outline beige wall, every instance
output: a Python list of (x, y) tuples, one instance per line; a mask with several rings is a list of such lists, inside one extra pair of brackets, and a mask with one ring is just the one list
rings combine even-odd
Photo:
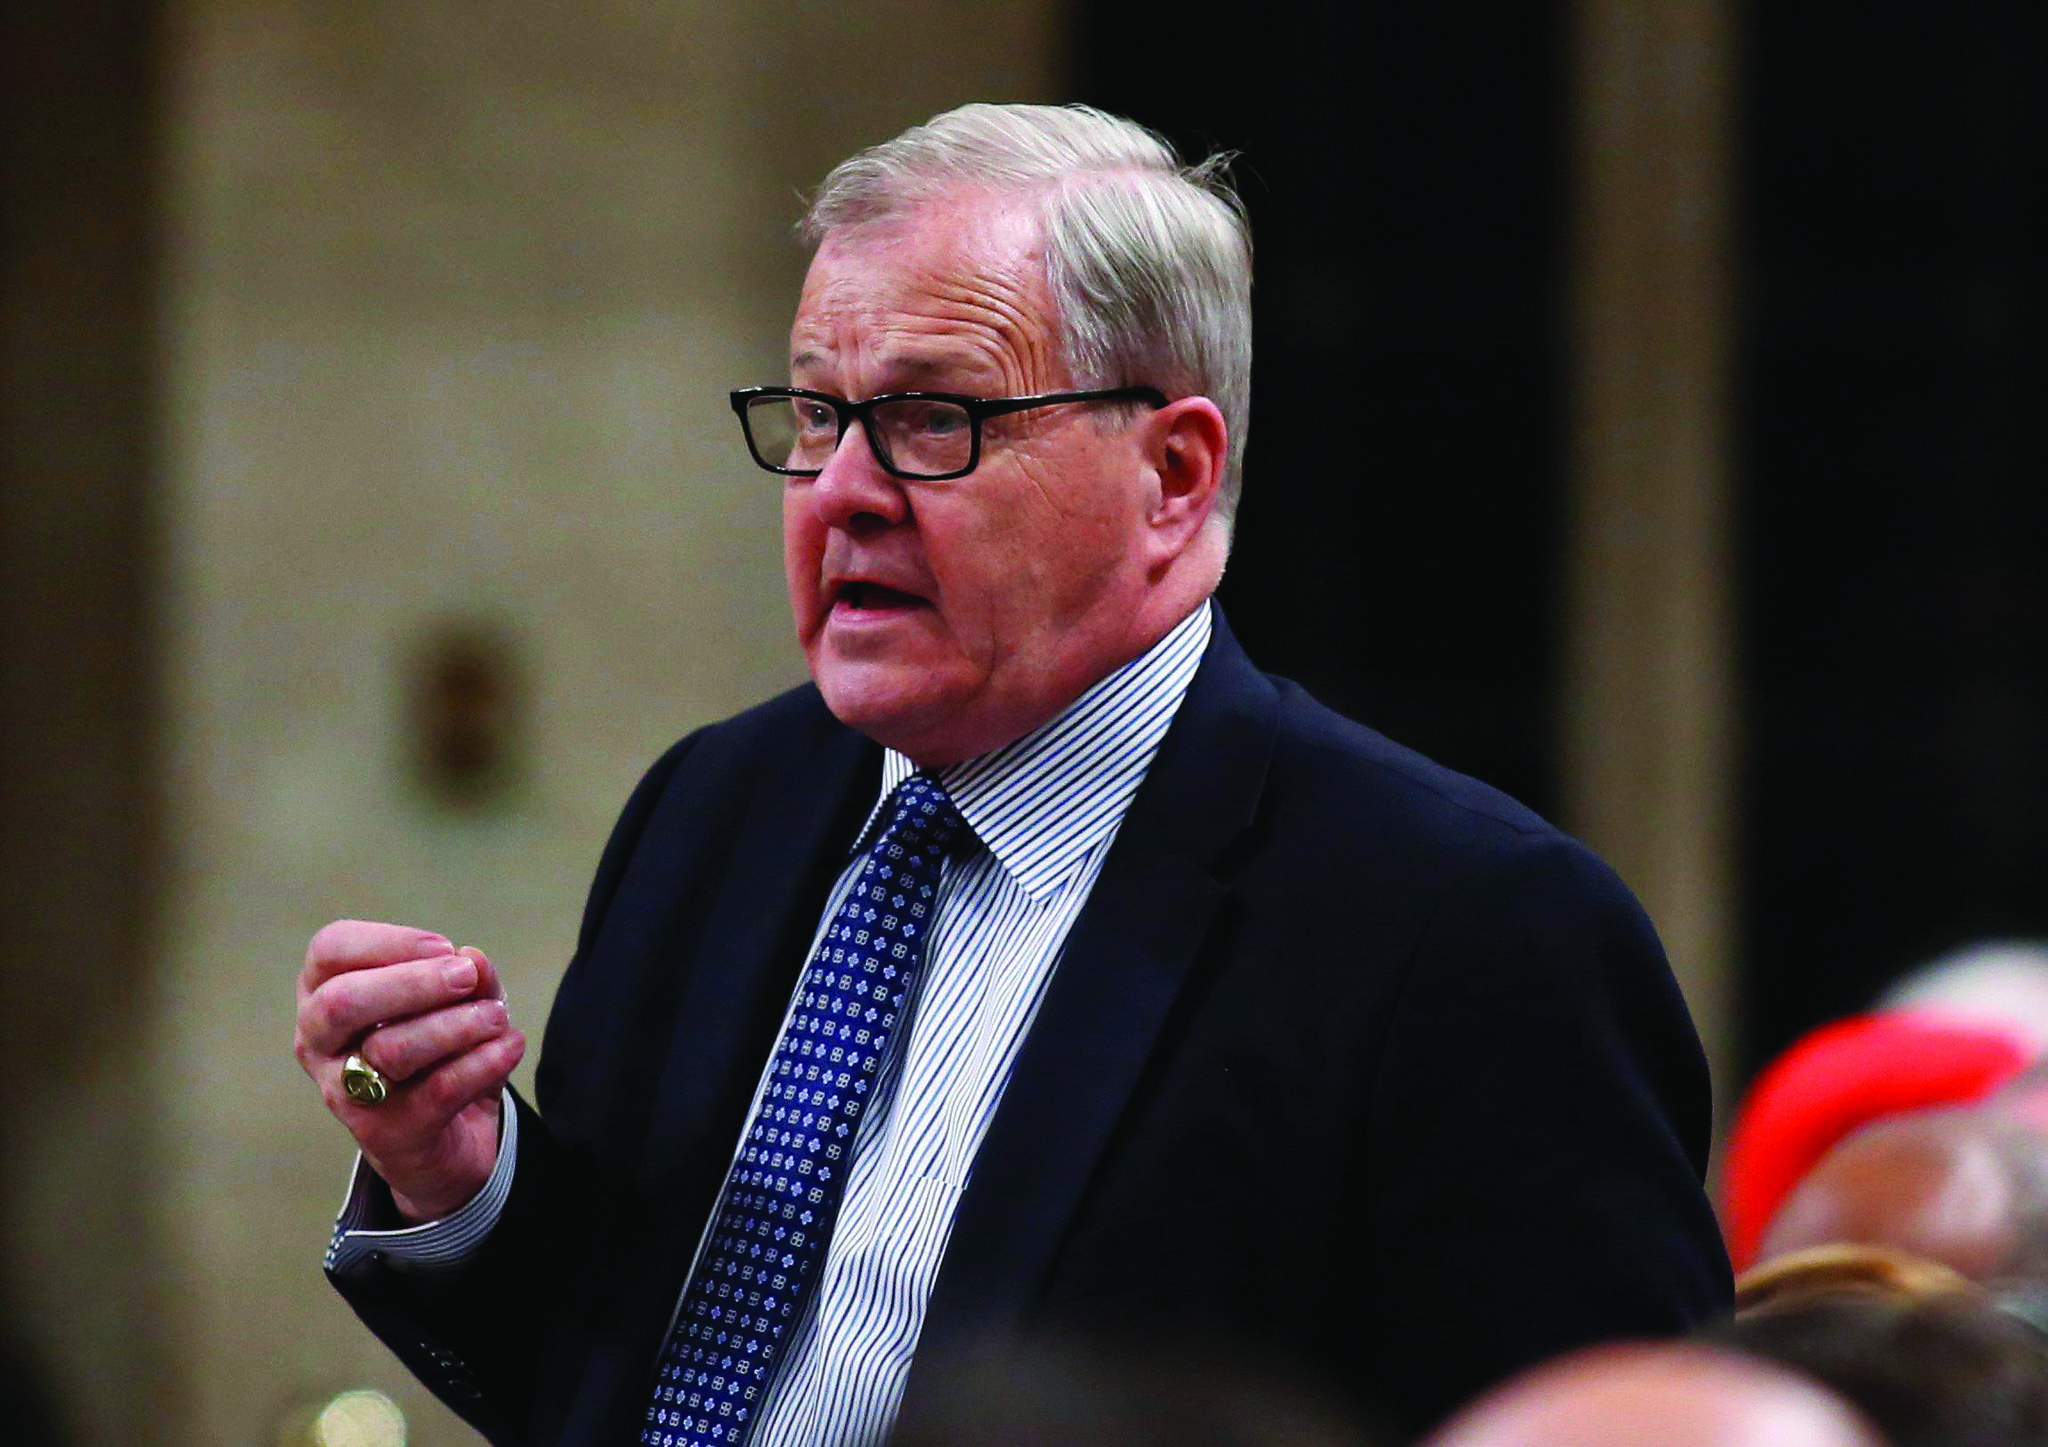
[(1559, 730), (1567, 823), (1617, 868), (1655, 920), (1710, 1057), (1721, 1105), (1730, 1101), (1734, 1076), (1737, 705), (1733, 666), (1734, 564), (1729, 475), (1731, 318), (1735, 310), (1730, 269), (1734, 8), (1725, 0), (1676, 0), (1650, 7), (1623, 0), (1579, 0), (1572, 12), (1575, 44), (1573, 462), (1564, 706)]
[[(316, 1271), (350, 1153), (289, 1056), (291, 981), (309, 931), (343, 912), (416, 921), (486, 947), (501, 964), (523, 1023), (538, 1031), (604, 830), (638, 772), (672, 736), (801, 678), (778, 583), (775, 485), (745, 462), (724, 389), (776, 376), (801, 259), (788, 238), (796, 197), (836, 155), (966, 98), (1053, 98), (1051, 5), (605, 3), (195, 3), (173, 8), (167, 43), (163, 608), (166, 890), (156, 932), (153, 1061), (205, 1083), (147, 1112), (131, 1101), (111, 1110), (150, 1140), (153, 1251), (178, 1304), (174, 1319), (149, 1318), (177, 1385), (140, 1415), (92, 1352), (105, 1309), (65, 1300), (63, 1251), (34, 1252), (23, 1272), (50, 1361), (91, 1441), (265, 1442), (297, 1399), (350, 1384), (385, 1386), (414, 1414), (417, 1444), (469, 1440), (362, 1331)], [(467, 813), (431, 804), (409, 775), (403, 668), (420, 636), (470, 617), (505, 628), (529, 685), (523, 773), (497, 806)], [(27, 1228), (70, 1250), (109, 1250), (74, 1204), (96, 1184), (55, 1176), (22, 1197)], [(80, 1130), (107, 1102), (80, 1097)]]

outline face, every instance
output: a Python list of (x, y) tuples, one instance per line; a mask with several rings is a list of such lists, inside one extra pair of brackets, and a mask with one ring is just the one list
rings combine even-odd
[[(939, 482), (901, 480), (884, 473), (856, 425), (817, 478), (784, 480), (785, 567), (796, 625), (813, 677), (837, 717), (926, 766), (945, 765), (993, 749), (1031, 730), (1146, 645), (1138, 624), (1145, 584), (1146, 472), (1140, 424), (1124, 425), (1070, 404), (985, 420), (980, 466), (965, 478)], [(932, 390), (995, 398), (1073, 389), (1056, 344), (1035, 219), (995, 203), (969, 200), (922, 208), (912, 217), (827, 237), (810, 268), (791, 335), (791, 384), (858, 400), (893, 391)]]

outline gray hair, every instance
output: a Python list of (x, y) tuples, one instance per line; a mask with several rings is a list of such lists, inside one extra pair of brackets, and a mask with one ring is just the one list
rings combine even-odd
[(2035, 1052), (2048, 1058), (2048, 942), (2022, 939), (1989, 939), (1962, 946), (1914, 970), (1892, 984), (1877, 1002), (1877, 1009), (1929, 1011), (1971, 1024), (2021, 1034)]
[(971, 186), (1036, 196), (1045, 240), (1047, 278), (1057, 312), (1057, 335), (1076, 384), (1087, 389), (1143, 384), (1177, 395), (1207, 395), (1222, 411), (1230, 441), (1216, 512), (1227, 527), (1235, 517), (1249, 417), (1251, 350), (1251, 243), (1243, 205), (1229, 184), (1227, 153), (1184, 167), (1166, 140), (1137, 124), (1086, 106), (969, 104), (845, 160), (825, 178), (800, 228), (814, 247), (830, 232), (896, 217), (950, 189)]

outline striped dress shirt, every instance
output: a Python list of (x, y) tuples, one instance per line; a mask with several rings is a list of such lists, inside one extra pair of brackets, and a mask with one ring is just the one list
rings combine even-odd
[[(1145, 653), (1096, 684), (1051, 721), (998, 751), (936, 772), (974, 837), (957, 846), (944, 867), (924, 972), (908, 1028), (883, 1070), (877, 1101), (860, 1126), (847, 1187), (817, 1288), (765, 1399), (748, 1447), (880, 1444), (893, 1424), (962, 1191), (1071, 928), (1093, 889), (1114, 838), (1200, 663), (1211, 633), (1210, 609), (1204, 604)], [(425, 1266), (463, 1260), (496, 1222), (512, 1180), (516, 1135), (508, 1129), (491, 1183), (471, 1205), (444, 1221), (396, 1232), (362, 1229), (371, 1211), (360, 1163), (329, 1254), (344, 1261), (371, 1249)], [(820, 918), (819, 934), (840, 907), (888, 796), (917, 766), (893, 750), (886, 752), (878, 799)], [(766, 1090), (770, 1054), (754, 1097)]]

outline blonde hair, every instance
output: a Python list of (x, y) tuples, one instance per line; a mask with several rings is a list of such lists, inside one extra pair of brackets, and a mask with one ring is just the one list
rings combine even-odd
[(1784, 1309), (1816, 1297), (1857, 1296), (1910, 1304), (1937, 1298), (1980, 1296), (1979, 1285), (1945, 1264), (1894, 1247), (1843, 1242), (1810, 1247), (1770, 1259), (1740, 1274), (1734, 1290), (1737, 1314)]

